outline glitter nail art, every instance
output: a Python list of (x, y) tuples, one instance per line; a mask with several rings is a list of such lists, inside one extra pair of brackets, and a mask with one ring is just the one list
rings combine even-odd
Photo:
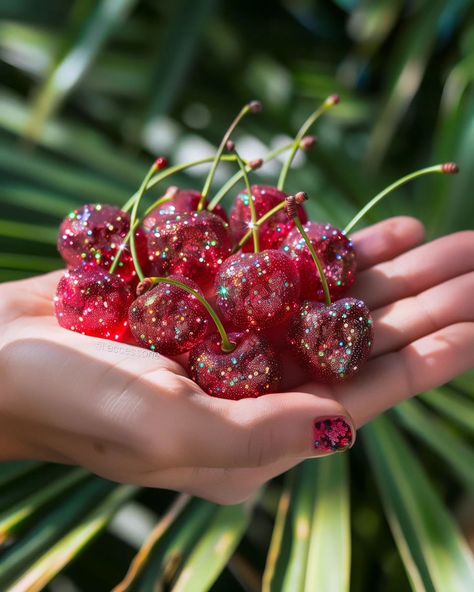
[(341, 452), (347, 449), (352, 445), (353, 439), (353, 429), (343, 416), (315, 420), (313, 427), (313, 445), (316, 450), (324, 453)]

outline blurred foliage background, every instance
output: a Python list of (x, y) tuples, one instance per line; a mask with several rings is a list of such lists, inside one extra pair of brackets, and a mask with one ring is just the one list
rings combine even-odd
[[(211, 154), (232, 116), (251, 98), (263, 100), (265, 112), (244, 122), (235, 137), (240, 151), (247, 158), (258, 157), (293, 134), (308, 113), (329, 94), (339, 93), (342, 103), (317, 125), (318, 147), (299, 161), (289, 180), (288, 189), (308, 191), (312, 217), (342, 226), (379, 189), (402, 174), (431, 163), (455, 159), (463, 171), (455, 178), (428, 177), (398, 192), (372, 214), (368, 222), (402, 212), (420, 216), (431, 236), (472, 227), (474, 167), (474, 5), (468, 0), (292, 0), (221, 2), (214, 0), (0, 0), (0, 281), (21, 278), (61, 266), (55, 247), (58, 223), (70, 209), (85, 202), (122, 203), (135, 191), (153, 156), (165, 154), (173, 163)], [(0, 466), (0, 590), (20, 591), (48, 589), (54, 592), (151, 591), (306, 591), (395, 591), (460, 592), (473, 590), (474, 492), (474, 374), (405, 403), (362, 430), (358, 446), (347, 455), (305, 464), (267, 485), (257, 498), (239, 506), (223, 507), (167, 492), (115, 485), (76, 469), (32, 463), (11, 463)], [(258, 180), (276, 182), (277, 162), (256, 173)], [(176, 184), (199, 188), (204, 170), (198, 169), (196, 177), (179, 177)], [(221, 166), (221, 181), (234, 170)]]

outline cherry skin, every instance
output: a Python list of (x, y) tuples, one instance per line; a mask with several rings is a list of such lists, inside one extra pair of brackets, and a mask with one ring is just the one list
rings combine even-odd
[(263, 329), (283, 323), (290, 319), (299, 306), (300, 280), (295, 264), (286, 254), (278, 250), (270, 249), (259, 253), (238, 253), (228, 258), (221, 266), (215, 280), (216, 303), (224, 319), (238, 329), (254, 328)]
[(133, 293), (125, 281), (116, 275), (112, 275), (94, 264), (84, 264), (79, 267), (65, 272), (58, 284), (55, 299), (55, 312), (59, 325), (67, 329), (87, 335), (120, 341), (128, 334), (128, 325), (127, 321), (128, 309), (133, 300)]
[[(354, 284), (356, 275), (356, 255), (352, 242), (337, 228), (329, 224), (323, 224), (311, 221), (303, 225), (322, 263), (332, 299), (337, 300)], [(281, 250), (291, 256), (297, 267), (300, 278), (304, 278), (301, 287), (301, 299), (315, 299), (324, 302), (324, 293), (318, 272), (315, 266), (310, 252), (297, 228), (291, 231), (284, 241)]]
[(157, 225), (147, 234), (150, 265), (150, 275), (157, 276), (180, 275), (195, 281), (201, 289), (205, 290), (211, 287), (219, 267), (230, 254), (232, 245), (228, 224), (219, 217), (207, 211), (177, 214), (172, 218), (168, 218), (165, 223)]
[[(182, 289), (170, 284), (161, 283), (138, 297), (131, 306), (129, 312), (129, 324), (131, 332), (140, 345), (167, 356), (175, 356), (187, 352), (204, 339), (209, 327), (209, 316), (195, 296), (186, 292)], [(178, 276), (169, 277), (186, 284), (202, 294), (197, 285), (188, 279)]]
[(373, 338), (372, 322), (368, 308), (363, 301), (352, 298), (344, 298), (328, 306), (319, 302), (305, 301), (294, 319), (290, 329), (289, 338), (290, 345), (295, 349), (299, 360), (304, 367), (308, 368), (315, 379), (323, 383), (329, 383), (340, 382), (356, 374), (360, 369), (369, 356)]
[[(124, 240), (130, 229), (130, 218), (129, 214), (112, 205), (87, 204), (67, 215), (61, 224), (58, 239), (58, 249), (65, 262), (72, 267), (76, 267), (84, 262), (94, 262), (99, 266), (105, 269), (109, 269), (114, 261), (119, 248), (122, 247), (122, 253), (115, 272), (128, 283), (136, 284), (138, 280), (129, 246), (124, 246)], [(141, 265), (146, 273), (148, 256), (145, 233), (141, 229), (137, 229), (135, 236), (138, 255)]]
[[(159, 206), (152, 210), (143, 220), (143, 226), (145, 231), (149, 231), (164, 221), (168, 217), (173, 217), (178, 213), (192, 212), (196, 211), (201, 198), (201, 192), (193, 190), (178, 190), (173, 196), (170, 201)], [(213, 213), (217, 215), (225, 221), (223, 222), (228, 222), (227, 214), (222, 206), (218, 205), (214, 208)], [(204, 206), (207, 206), (207, 199)]]
[(221, 347), (221, 337), (215, 333), (191, 350), (189, 357), (189, 373), (191, 378), (206, 392), (210, 395), (221, 398), (237, 400), (245, 398), (255, 398), (278, 390), (282, 379), (282, 369), (280, 357), (275, 349), (260, 334), (250, 331), (241, 333), (237, 332), (229, 334), (229, 339), (236, 347), (231, 353), (224, 352)]
[[(287, 214), (282, 210), (274, 215), (266, 222), (262, 224), (259, 230), (261, 249), (275, 249), (279, 247), (287, 235), (294, 227), (294, 222), (288, 218)], [(247, 232), (252, 219), (248, 200), (248, 194), (246, 190), (238, 194), (230, 215), (230, 226), (236, 244)], [(276, 206), (285, 201), (287, 194), (271, 186), (252, 185), (251, 189), (254, 200), (257, 218), (261, 217)], [(308, 220), (304, 206), (298, 206), (298, 214), (303, 224)], [(249, 252), (254, 249), (251, 238), (243, 247), (244, 251)]]

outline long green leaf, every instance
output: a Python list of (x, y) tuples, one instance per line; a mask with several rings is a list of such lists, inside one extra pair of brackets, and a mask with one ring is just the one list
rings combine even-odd
[(446, 387), (441, 387), (421, 395), (421, 399), (471, 433), (474, 433), (474, 407), (471, 398), (467, 396), (458, 393), (453, 390)]
[(128, 13), (135, 4), (136, 0), (100, 0), (92, 13), (86, 21), (78, 37), (72, 40), (70, 50), (62, 57), (48, 77), (43, 83), (38, 92), (33, 106), (30, 120), (26, 128), (26, 135), (33, 139), (37, 138), (40, 134), (44, 123), (59, 106), (65, 98), (79, 82), (95, 58), (117, 26), (124, 20)]
[(315, 495), (315, 507), (309, 533), (309, 545), (304, 592), (312, 592), (319, 589), (334, 592), (348, 592), (350, 583), (350, 550), (351, 546), (348, 473), (347, 454), (338, 454), (326, 459), (318, 460), (318, 477)]
[(382, 417), (363, 428), (362, 433), (367, 452), (381, 493), (388, 520), (399, 551), (405, 565), (413, 590), (444, 592), (452, 590), (458, 592), (471, 592), (474, 582), (474, 559), (456, 524), (437, 495), (418, 461), (400, 434), (388, 418)]
[(0, 268), (10, 268), (16, 270), (29, 270), (39, 272), (46, 272), (61, 268), (63, 265), (59, 257), (55, 258), (43, 257), (31, 255), (24, 255), (13, 253), (0, 253)]
[(137, 488), (132, 486), (119, 486), (90, 513), (77, 524), (67, 535), (48, 550), (11, 585), (6, 588), (4, 592), (40, 592), (68, 563), (76, 558), (86, 545), (92, 541), (107, 525), (119, 509), (135, 495)]
[(0, 489), (6, 484), (32, 471), (37, 469), (40, 465), (40, 463), (32, 461), (26, 461), (22, 462), (14, 462), (0, 463)]

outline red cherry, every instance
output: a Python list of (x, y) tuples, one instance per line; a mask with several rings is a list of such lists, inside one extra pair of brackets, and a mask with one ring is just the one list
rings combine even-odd
[[(294, 227), (294, 222), (288, 218), (284, 210), (274, 215), (260, 227), (260, 245), (262, 250), (278, 248), (288, 234)], [(231, 212), (230, 225), (235, 242), (239, 242), (249, 229), (251, 221), (251, 214), (248, 201), (248, 191), (243, 191), (237, 197)], [(287, 194), (271, 186), (264, 186), (255, 185), (251, 187), (258, 219), (276, 206), (285, 201)], [(303, 224), (308, 220), (304, 206), (298, 206), (298, 213)], [(244, 246), (243, 250), (248, 252), (253, 250), (253, 244), (250, 239)]]
[(219, 217), (207, 211), (178, 214), (173, 218), (168, 218), (165, 223), (156, 226), (147, 234), (149, 252), (151, 275), (158, 276), (167, 276), (171, 274), (181, 275), (195, 281), (204, 291), (211, 286), (220, 265), (230, 255), (232, 244), (228, 225)]
[(260, 253), (238, 253), (228, 258), (220, 268), (215, 281), (216, 302), (225, 320), (238, 329), (252, 328), (267, 328), (287, 321), (297, 309), (299, 304), (300, 282), (296, 267), (291, 259), (281, 251), (269, 249)]
[(228, 399), (238, 400), (244, 398), (253, 398), (276, 391), (281, 383), (282, 375), (281, 362), (278, 354), (262, 336), (254, 332), (229, 333), (229, 339), (236, 347), (232, 352), (223, 352), (220, 335), (214, 334), (191, 350), (189, 358), (189, 372), (191, 377), (204, 391), (213, 396)]
[[(209, 317), (202, 305), (196, 297), (171, 284), (161, 283), (137, 298), (129, 309), (129, 328), (139, 344), (165, 355), (172, 356), (178, 355), (189, 351), (203, 339), (207, 332), (209, 324)], [(169, 277), (182, 282), (202, 294), (197, 285), (188, 279), (176, 276)]]
[[(127, 282), (135, 283), (137, 278), (129, 246), (124, 246), (124, 240), (130, 229), (130, 218), (129, 214), (112, 205), (86, 204), (68, 215), (61, 224), (58, 239), (58, 249), (65, 262), (71, 267), (75, 267), (84, 262), (94, 262), (105, 269), (110, 269), (119, 248), (123, 251), (115, 272)], [(145, 233), (139, 228), (136, 232), (136, 244), (140, 262), (146, 272), (148, 255)]]
[(369, 356), (373, 338), (372, 322), (368, 308), (363, 301), (352, 298), (346, 298), (338, 301), (329, 306), (319, 302), (305, 301), (293, 321), (290, 331), (289, 339), (291, 346), (295, 348), (300, 360), (305, 367), (309, 368), (314, 377), (321, 382), (326, 383), (340, 382), (356, 374)]
[(55, 313), (61, 327), (87, 335), (100, 337), (119, 341), (127, 332), (127, 317), (128, 309), (133, 300), (133, 295), (129, 286), (118, 276), (110, 274), (95, 265), (87, 264), (65, 273), (58, 283), (55, 299)]
[[(147, 232), (160, 224), (168, 217), (173, 217), (178, 213), (192, 212), (197, 211), (198, 205), (201, 198), (201, 193), (193, 190), (178, 190), (170, 201), (163, 204), (157, 207), (146, 216), (143, 221), (143, 226)], [(226, 222), (228, 221), (227, 214), (222, 206), (218, 205), (214, 208), (213, 213), (217, 215)], [(206, 199), (205, 206), (208, 204)]]
[[(354, 284), (356, 275), (356, 256), (352, 242), (337, 228), (330, 225), (309, 221), (304, 227), (322, 263), (332, 299), (337, 300)], [(293, 229), (284, 241), (282, 248), (284, 252), (291, 256), (296, 264), (300, 278), (304, 278), (301, 288), (301, 299), (316, 299), (324, 302), (324, 295), (321, 281), (310, 252), (298, 229)]]

